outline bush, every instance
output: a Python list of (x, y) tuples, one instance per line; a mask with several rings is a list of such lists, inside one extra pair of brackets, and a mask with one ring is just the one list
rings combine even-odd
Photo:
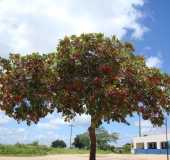
[(77, 135), (74, 139), (74, 143), (73, 144), (75, 148), (84, 149), (89, 149), (90, 144), (90, 140), (88, 134), (89, 133), (85, 133)]
[(58, 148), (65, 148), (66, 147), (66, 143), (62, 140), (56, 140), (52, 142), (51, 147)]
[(104, 145), (99, 148), (100, 149), (106, 151), (110, 151), (114, 152), (115, 150), (115, 146), (107, 144)]
[(39, 146), (39, 142), (38, 141), (34, 141), (29, 145), (35, 146)]

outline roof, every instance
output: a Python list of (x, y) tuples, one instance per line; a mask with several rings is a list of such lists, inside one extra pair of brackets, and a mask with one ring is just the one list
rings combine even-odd
[[(166, 141), (166, 134), (160, 134), (156, 135), (150, 135), (139, 137), (135, 137), (133, 138), (133, 142), (139, 143), (142, 142), (140, 143), (145, 142), (151, 142), (162, 141)], [(170, 134), (168, 134), (168, 140), (170, 140)]]

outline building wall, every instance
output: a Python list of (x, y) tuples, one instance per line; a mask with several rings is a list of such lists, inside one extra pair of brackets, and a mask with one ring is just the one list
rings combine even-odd
[[(167, 154), (167, 149), (135, 149), (134, 152), (136, 154)], [(170, 155), (170, 150), (168, 152)]]
[[(135, 137), (133, 140), (133, 144), (132, 153), (139, 154), (165, 154), (167, 153), (167, 149), (161, 147), (161, 143), (164, 142), (165, 144), (166, 140), (166, 135), (164, 134), (160, 134), (162, 135), (154, 135), (139, 137)], [(168, 134), (168, 141), (170, 141), (170, 134)], [(153, 148), (153, 149), (150, 148), (154, 147)], [(156, 148), (156, 149), (154, 148), (155, 146)], [(170, 154), (170, 149), (169, 152)], [(169, 145), (169, 142), (168, 143)], [(155, 143), (157, 144), (154, 144)]]

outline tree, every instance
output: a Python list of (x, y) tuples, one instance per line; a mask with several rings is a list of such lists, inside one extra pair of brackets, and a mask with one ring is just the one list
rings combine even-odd
[(103, 34), (83, 34), (79, 36), (65, 37), (59, 44), (57, 49), (56, 66), (56, 72), (59, 78), (56, 94), (57, 95), (56, 99), (59, 103), (61, 108), (64, 108), (64, 115), (72, 118), (77, 114), (81, 114), (85, 113), (91, 115), (91, 125), (89, 128), (89, 132), (91, 144), (90, 153), (90, 160), (96, 160), (96, 138), (95, 129), (99, 127), (103, 120), (107, 122), (114, 121), (120, 122), (128, 124), (126, 117), (129, 116), (133, 116), (133, 113), (141, 113), (144, 119), (150, 120), (153, 124), (158, 125), (164, 124), (163, 123), (164, 118), (163, 111), (169, 112), (170, 100), (170, 95), (169, 91), (170, 87), (170, 77), (166, 74), (160, 72), (159, 69), (147, 67), (143, 57), (135, 55), (133, 46), (129, 43), (123, 43), (121, 42), (113, 36), (112, 38), (104, 37)]
[(65, 148), (66, 147), (66, 143), (62, 140), (56, 140), (52, 142), (51, 147), (58, 148)]
[(34, 141), (29, 145), (35, 146), (39, 146), (39, 141)]
[[(96, 138), (97, 148), (102, 150), (106, 150), (111, 149), (112, 145), (111, 147), (110, 143), (114, 142), (118, 139), (118, 135), (117, 133), (113, 133), (109, 134), (105, 128), (101, 127), (96, 129)], [(90, 138), (88, 132), (85, 132), (85, 133), (78, 135), (75, 137), (73, 145), (77, 148), (86, 148), (86, 149), (90, 147)]]
[(123, 145), (122, 149), (123, 153), (130, 153), (131, 151), (131, 144), (129, 143), (125, 143), (127, 144)]
[(85, 34), (77, 36), (66, 37), (59, 42), (56, 53), (44, 55), (34, 54), (25, 56), (15, 55), (11, 55), (8, 59), (0, 58), (0, 108), (5, 111), (7, 115), (14, 118), (19, 121), (26, 120), (29, 125), (32, 122), (38, 123), (39, 119), (54, 111), (61, 112), (67, 121), (79, 114), (87, 114), (91, 116), (91, 124), (89, 128), (89, 132), (91, 145), (90, 150), (90, 160), (96, 160), (96, 136), (95, 129), (99, 127), (103, 121), (108, 122), (114, 121), (129, 124), (126, 120), (127, 116), (133, 116), (134, 113), (141, 113), (144, 119), (149, 120), (155, 125), (162, 125), (164, 120), (164, 112), (170, 112), (170, 76), (155, 68), (150, 68), (146, 66), (144, 58), (135, 54), (133, 46), (129, 43), (120, 42), (115, 36), (110, 38), (99, 33)]
[(114, 133), (109, 134), (107, 130), (106, 130), (102, 127), (100, 127), (96, 129), (96, 140), (97, 148), (101, 149), (102, 150), (106, 150), (111, 148), (110, 142), (111, 143), (116, 142), (118, 139), (118, 134), (113, 132)]
[(90, 141), (89, 136), (87, 132), (85, 132), (85, 133), (77, 135), (74, 139), (73, 145), (77, 148), (82, 149), (88, 149), (90, 145)]

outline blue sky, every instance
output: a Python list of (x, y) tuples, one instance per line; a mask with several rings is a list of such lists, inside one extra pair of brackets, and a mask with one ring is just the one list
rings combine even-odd
[[(35, 51), (46, 52), (54, 51), (57, 43), (57, 40), (65, 35), (78, 34), (85, 32), (102, 32), (109, 36), (115, 34), (121, 39), (127, 41), (131, 41), (135, 46), (137, 54), (145, 55), (147, 61), (147, 65), (157, 67), (166, 72), (170, 73), (169, 61), (170, 57), (169, 51), (170, 51), (170, 29), (170, 0), (158, 0), (154, 1), (148, 0), (84, 0), (65, 0), (61, 1), (57, 0), (12, 0), (0, 0), (0, 56), (7, 58), (10, 52), (25, 54), (28, 54)], [(18, 142), (23, 143), (29, 143), (32, 141), (37, 140), (41, 143), (46, 144), (50, 144), (51, 141), (59, 138), (65, 140), (68, 144), (69, 140), (70, 130), (69, 123), (65, 123), (61, 116), (56, 114), (49, 115), (44, 119), (40, 121), (38, 125), (33, 125), (29, 127), (24, 123), (17, 123), (0, 112), (0, 143), (7, 143), (9, 144)], [(138, 135), (138, 117), (136, 116), (129, 119), (131, 125), (127, 126), (123, 124), (114, 123), (102, 125), (110, 132), (116, 132), (120, 133), (120, 139), (117, 144), (118, 145), (131, 141), (132, 137)], [(74, 136), (87, 130), (90, 120), (89, 116), (83, 115), (78, 117), (74, 120), (73, 135)], [(147, 121), (142, 121), (142, 128), (143, 134), (163, 133), (165, 129), (163, 128), (153, 128), (151, 124)]]

